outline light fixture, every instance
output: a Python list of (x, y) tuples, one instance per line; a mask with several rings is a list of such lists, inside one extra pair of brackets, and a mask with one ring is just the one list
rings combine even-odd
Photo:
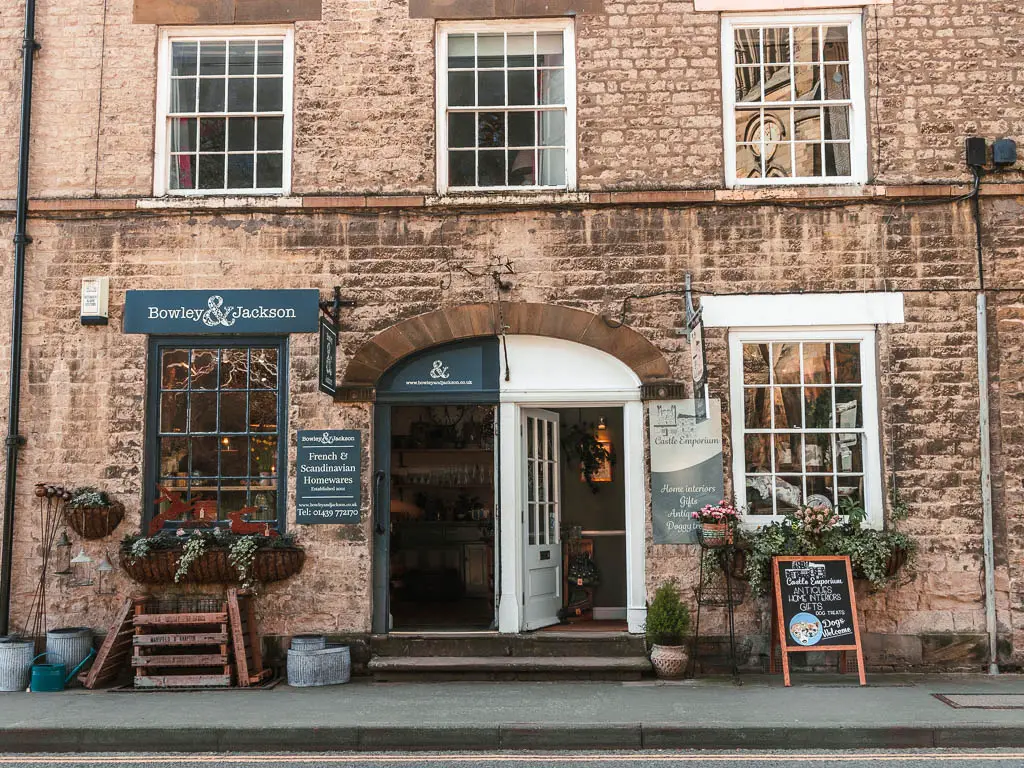
[(102, 595), (111, 595), (115, 594), (114, 582), (113, 577), (114, 568), (109, 559), (108, 555), (104, 553), (103, 557), (98, 565), (96, 569), (96, 578), (97, 594)]
[(72, 544), (65, 529), (57, 540), (54, 545), (54, 574), (58, 576), (71, 576), (71, 550)]
[(71, 567), (71, 586), (80, 587), (91, 586), (93, 583), (91, 568), (93, 562), (92, 558), (87, 555), (82, 548), (78, 554), (70, 561)]
[(601, 461), (597, 469), (593, 474), (591, 478), (592, 482), (612, 482), (612, 472), (611, 457), (613, 453), (613, 445), (604, 417), (600, 417), (595, 433), (595, 439), (598, 445), (604, 449), (606, 456)]

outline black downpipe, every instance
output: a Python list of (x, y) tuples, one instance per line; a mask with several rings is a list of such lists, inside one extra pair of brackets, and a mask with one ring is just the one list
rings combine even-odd
[(22, 355), (23, 302), (26, 248), (31, 241), (27, 233), (29, 159), (29, 147), (34, 56), (39, 47), (35, 39), (35, 0), (26, 0), (23, 49), (23, 74), (18, 175), (14, 242), (15, 246), (11, 338), (10, 388), (6, 445), (6, 469), (3, 517), (3, 537), (0, 552), (0, 636), (6, 636), (9, 632), (12, 577), (12, 562), (17, 470), (19, 450), (26, 440), (19, 434)]

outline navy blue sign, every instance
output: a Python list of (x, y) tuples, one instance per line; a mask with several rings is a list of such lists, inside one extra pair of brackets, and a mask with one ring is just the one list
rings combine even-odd
[(337, 358), (338, 327), (331, 321), (321, 316), (319, 330), (319, 390), (333, 396), (336, 392), (337, 386), (336, 376), (337, 370), (336, 364)]
[(382, 376), (377, 391), (392, 394), (413, 394), (423, 396), (443, 396), (460, 393), (498, 392), (498, 346), (496, 338), (488, 337), (436, 347), (414, 354), (400, 361)]
[(357, 430), (321, 430), (317, 431), (299, 431), (297, 445), (296, 522), (302, 524), (359, 523), (361, 518), (361, 432)]
[(128, 290), (126, 297), (123, 328), (125, 333), (194, 335), (199, 334), (285, 334), (317, 331), (319, 314), (319, 291), (314, 289), (250, 290)]

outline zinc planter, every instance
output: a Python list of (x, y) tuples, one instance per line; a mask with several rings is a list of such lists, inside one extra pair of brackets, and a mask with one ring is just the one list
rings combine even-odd
[(34, 648), (34, 643), (13, 638), (0, 638), (0, 691), (6, 692), (25, 691), (29, 686)]
[(686, 676), (690, 655), (688, 646), (670, 646), (653, 644), (651, 651), (650, 658), (656, 674), (659, 679), (680, 679)]

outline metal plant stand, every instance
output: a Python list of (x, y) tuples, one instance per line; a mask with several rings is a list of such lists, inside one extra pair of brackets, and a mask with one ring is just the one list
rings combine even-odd
[[(734, 543), (724, 544), (705, 540), (702, 530), (698, 527), (697, 532), (701, 553), (698, 585), (695, 590), (697, 608), (690, 664), (690, 676), (694, 677), (700, 642), (700, 625), (702, 608), (707, 607), (725, 608), (727, 613), (729, 634), (729, 656), (731, 672), (735, 682), (739, 683), (739, 672), (736, 658), (734, 612), (735, 606), (743, 602), (746, 585), (733, 583), (737, 580), (731, 575), (735, 559), (736, 547)], [(708, 550), (720, 553), (720, 570), (722, 575), (723, 585), (710, 585), (705, 573), (705, 554)]]

